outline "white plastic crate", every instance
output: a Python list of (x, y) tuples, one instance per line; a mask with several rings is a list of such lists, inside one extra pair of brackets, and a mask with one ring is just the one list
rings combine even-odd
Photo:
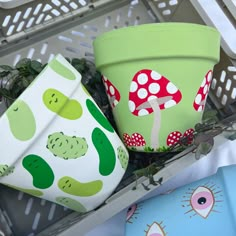
[[(69, 58), (78, 57), (84, 57), (89, 60), (94, 61), (92, 43), (96, 36), (108, 31), (127, 26), (161, 21), (176, 21), (193, 22), (203, 24), (208, 24), (195, 4), (191, 4), (195, 1), (177, 0), (81, 0), (34, 0), (30, 1), (22, 0), (15, 1), (11, 0), (1, 0), (0, 5), (0, 64), (14, 65), (22, 58), (28, 57), (44, 62), (49, 62), (55, 54), (60, 53)], [(0, 205), (3, 209), (3, 218), (6, 222), (3, 235), (31, 236), (36, 235), (78, 235), (82, 235), (92, 228), (108, 219), (137, 200), (146, 195), (147, 191), (142, 187), (142, 183), (147, 184), (147, 180), (144, 176), (138, 180), (139, 184), (137, 190), (131, 190), (135, 184), (133, 176), (123, 180), (115, 193), (98, 209), (82, 216), (65, 208), (11, 189), (0, 188)], [(230, 54), (222, 43), (221, 61), (215, 68), (214, 76), (208, 104), (216, 108), (222, 118), (235, 113), (236, 83), (236, 68)], [(187, 155), (165, 168), (155, 175), (155, 179), (163, 178), (163, 183), (183, 169), (196, 161), (193, 155)], [(215, 145), (226, 140), (221, 136), (217, 136)], [(222, 10), (225, 4), (232, 4), (227, 1), (218, 1)], [(235, 11), (228, 11), (227, 15), (232, 21)], [(0, 114), (5, 108), (3, 101), (0, 105)], [(150, 186), (150, 192), (159, 186)]]

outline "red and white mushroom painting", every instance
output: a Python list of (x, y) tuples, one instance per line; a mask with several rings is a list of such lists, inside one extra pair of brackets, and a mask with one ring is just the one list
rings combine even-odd
[(137, 133), (134, 133), (130, 136), (129, 134), (125, 133), (123, 135), (123, 140), (126, 146), (129, 147), (136, 147), (145, 146), (146, 144), (146, 142), (141, 134)]
[(204, 109), (207, 97), (207, 96), (209, 92), (210, 87), (212, 78), (212, 70), (209, 70), (205, 76), (201, 85), (195, 97), (193, 104), (194, 109), (198, 112), (202, 112)]
[(173, 83), (163, 76), (157, 72), (153, 70), (148, 69), (144, 69), (137, 72), (134, 76), (132, 81), (130, 85), (128, 106), (132, 114), (136, 116), (144, 116), (153, 113), (154, 117), (153, 125), (151, 133), (151, 147), (155, 149), (159, 147), (159, 139), (158, 137), (161, 124), (161, 110), (169, 108), (179, 103), (182, 99), (182, 95), (180, 91)]
[(167, 137), (166, 142), (167, 145), (170, 146), (174, 145), (178, 143), (182, 137), (186, 137), (187, 141), (186, 139), (186, 144), (188, 144), (188, 145), (192, 143), (194, 138), (194, 129), (192, 128), (188, 128), (190, 129), (187, 129), (184, 133), (183, 135), (180, 131), (174, 131), (170, 133)]
[(102, 76), (102, 78), (105, 88), (108, 98), (110, 104), (113, 109), (119, 102), (120, 100), (120, 94), (116, 87), (104, 76)]

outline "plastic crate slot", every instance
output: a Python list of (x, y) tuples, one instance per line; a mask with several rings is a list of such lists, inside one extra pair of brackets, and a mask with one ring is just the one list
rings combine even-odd
[(35, 20), (35, 18), (33, 17), (31, 17), (26, 26), (26, 28), (30, 28), (33, 24)]
[(41, 48), (40, 53), (41, 55), (45, 55), (46, 52), (48, 47), (48, 43), (43, 43), (42, 47)]
[(2, 27), (6, 27), (8, 25), (11, 18), (11, 16), (9, 15), (7, 15), (4, 20), (2, 24)]
[(58, 39), (65, 42), (70, 43), (74, 42), (73, 41), (71, 38), (61, 35), (57, 37), (59, 38)]
[(7, 36), (11, 35), (13, 32), (15, 28), (15, 25), (11, 25), (8, 30), (7, 32)]
[(167, 9), (168, 10), (164, 10), (162, 13), (164, 16), (171, 15), (171, 10)]
[(20, 191), (19, 192), (17, 198), (20, 202), (23, 198), (24, 196), (24, 193)]
[(120, 22), (121, 17), (121, 13), (119, 12), (116, 17), (116, 21), (117, 23)]
[(21, 21), (18, 26), (16, 30), (18, 32), (22, 31), (23, 28), (25, 24), (25, 21)]
[(227, 95), (224, 94), (221, 101), (222, 105), (226, 105), (228, 99)]
[(36, 24), (40, 24), (43, 19), (45, 15), (43, 12), (41, 15), (40, 13), (40, 15), (36, 21)]
[(44, 20), (45, 21), (51, 20), (53, 18), (49, 15), (47, 15)]
[(45, 206), (46, 204), (46, 200), (45, 199), (41, 199), (40, 204), (41, 206)]
[(87, 48), (92, 49), (92, 45), (88, 43), (84, 42), (82, 42), (81, 41), (80, 46)]
[(21, 59), (21, 55), (19, 54), (17, 54), (14, 59), (13, 64), (15, 66), (17, 62)]
[(54, 5), (59, 6), (61, 5), (61, 2), (57, 0), (51, 0), (51, 1)]
[(28, 7), (23, 16), (23, 19), (27, 19), (29, 16), (32, 10), (32, 7), (29, 8)]
[(70, 11), (69, 7), (68, 9), (65, 5), (61, 6), (60, 8), (63, 12), (68, 13)]
[(27, 55), (27, 58), (31, 59), (33, 57), (35, 50), (34, 48), (30, 48)]
[(128, 15), (127, 13), (128, 18), (131, 18), (132, 16), (132, 11), (133, 13), (132, 8), (131, 6), (128, 11)]
[(66, 47), (66, 49), (65, 47), (66, 51), (76, 54), (80, 52), (80, 50), (76, 48), (70, 47)]
[(169, 3), (170, 6), (173, 6), (178, 4), (178, 0), (170, 0)]
[(51, 204), (51, 205), (48, 216), (48, 220), (51, 221), (54, 217), (54, 216), (56, 209), (56, 204), (52, 203), (54, 204)]
[(87, 2), (84, 0), (79, 0), (79, 3), (83, 6), (87, 5)]
[(48, 61), (49, 62), (54, 58), (55, 54), (51, 53), (49, 56)]
[(50, 12), (54, 15), (57, 16), (59, 16), (61, 14), (58, 10), (54, 9)]
[(83, 24), (83, 28), (87, 30), (89, 30), (93, 32), (97, 32), (98, 30), (98, 28), (94, 26), (84, 25)]
[(50, 11), (52, 8), (52, 6), (48, 4), (46, 4), (43, 9), (43, 12)]
[(229, 66), (227, 67), (228, 71), (235, 72), (236, 72), (236, 67), (234, 66)]
[(223, 70), (220, 77), (220, 81), (223, 83), (224, 83), (226, 76), (226, 72)]
[(111, 20), (111, 16), (107, 16), (105, 20), (104, 27), (107, 27), (105, 28), (109, 27)]
[(29, 198), (29, 199), (26, 205), (25, 212), (24, 211), (25, 215), (29, 215), (33, 205), (34, 199), (33, 198)]
[(42, 4), (41, 4), (37, 5), (37, 6), (34, 11), (33, 14), (34, 16), (35, 14), (35, 16), (39, 14), (40, 9), (42, 8)]
[(41, 216), (41, 215), (38, 211), (35, 216), (33, 221), (32, 230), (36, 230), (38, 227)]
[(166, 7), (166, 3), (164, 2), (162, 2), (158, 4), (158, 8), (165, 8)]
[(15, 16), (13, 20), (13, 23), (17, 23), (22, 13), (21, 11), (18, 11)]
[(235, 87), (232, 91), (231, 96), (232, 99), (235, 99), (236, 97), (236, 89)]
[(73, 2), (72, 2), (68, 5), (71, 5), (69, 6), (75, 10), (78, 8), (78, 5)]
[(71, 34), (76, 36), (83, 37), (84, 39), (85, 35), (83, 32), (73, 30), (72, 29)]
[(230, 90), (232, 83), (232, 82), (229, 78), (226, 83), (225, 89), (228, 91)]
[(219, 97), (221, 96), (222, 92), (222, 87), (218, 87), (217, 89), (216, 96)]

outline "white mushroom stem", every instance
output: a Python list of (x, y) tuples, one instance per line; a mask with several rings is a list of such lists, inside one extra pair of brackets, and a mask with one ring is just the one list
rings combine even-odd
[(154, 115), (154, 119), (151, 134), (151, 146), (155, 151), (159, 146), (159, 132), (161, 125), (161, 113), (157, 98), (153, 100), (150, 100), (149, 103), (151, 107), (153, 110)]
[(158, 98), (150, 100), (144, 103), (137, 107), (137, 109), (143, 109), (152, 108), (154, 114), (154, 118), (153, 125), (151, 132), (151, 147), (155, 149), (156, 150), (159, 146), (159, 133), (161, 125), (161, 116), (160, 105), (161, 105), (171, 100), (172, 98), (172, 96), (165, 96), (167, 97)]

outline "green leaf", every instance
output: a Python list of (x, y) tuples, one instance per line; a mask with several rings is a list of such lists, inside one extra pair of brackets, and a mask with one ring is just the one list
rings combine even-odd
[(202, 155), (206, 155), (212, 150), (213, 146), (210, 142), (203, 142), (199, 144), (196, 150), (195, 155), (196, 160), (199, 160), (201, 156)]
[(32, 60), (30, 64), (30, 67), (35, 71), (38, 73), (40, 73), (42, 71), (43, 67), (41, 63), (35, 60)]
[(7, 65), (0, 65), (0, 69), (4, 71), (8, 72), (13, 70), (13, 68)]
[(202, 122), (205, 123), (209, 123), (209, 121), (216, 121), (218, 120), (217, 115), (218, 112), (217, 111), (212, 109), (213, 110), (205, 110), (202, 117)]

